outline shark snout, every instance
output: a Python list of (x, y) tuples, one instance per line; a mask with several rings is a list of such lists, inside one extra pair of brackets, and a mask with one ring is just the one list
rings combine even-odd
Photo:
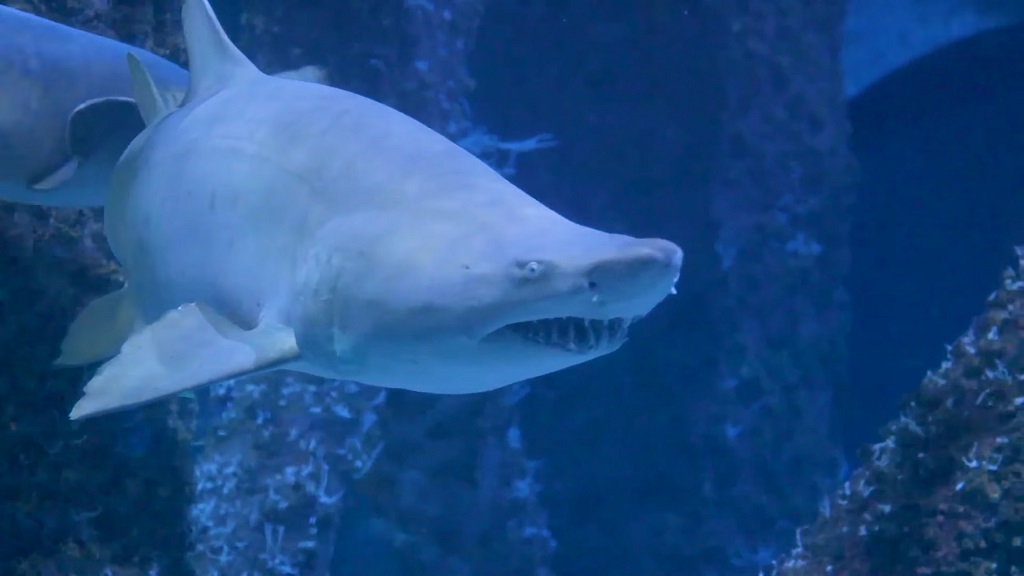
[(679, 276), (684, 257), (682, 249), (672, 242), (661, 239), (638, 239), (630, 238), (611, 253), (593, 264), (587, 272), (588, 288), (599, 300), (609, 305), (619, 304), (638, 308), (637, 313), (644, 314), (672, 291)]
[(637, 266), (648, 266), (655, 271), (668, 268), (675, 276), (680, 271), (684, 256), (681, 248), (671, 241), (658, 238), (638, 239), (635, 258), (638, 262)]

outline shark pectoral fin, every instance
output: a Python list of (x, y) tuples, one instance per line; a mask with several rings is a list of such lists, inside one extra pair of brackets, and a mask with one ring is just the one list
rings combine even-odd
[(273, 74), (273, 76), (280, 78), (302, 81), (318, 84), (328, 85), (328, 72), (326, 68), (314, 65), (309, 65), (298, 68), (284, 71)]
[(73, 420), (131, 407), (213, 383), (276, 367), (298, 358), (299, 353), (293, 330), (283, 326), (264, 323), (251, 330), (244, 330), (202, 304), (188, 304), (169, 312), (156, 322), (138, 331), (127, 340), (118, 355), (103, 365), (85, 387), (83, 396), (72, 409), (69, 417)]
[(119, 290), (98, 298), (87, 305), (72, 322), (61, 345), (61, 354), (54, 364), (62, 366), (80, 366), (108, 359), (116, 355), (121, 347), (131, 335), (136, 325), (134, 305), (126, 286)]
[[(30, 188), (41, 191), (56, 189), (78, 174), (91, 157), (99, 155), (108, 155), (115, 161), (129, 144), (144, 128), (138, 108), (131, 98), (112, 97), (89, 100), (76, 107), (68, 117), (65, 132), (67, 155), (61, 164), (43, 172), (28, 182)], [(84, 205), (103, 205), (101, 193), (99, 198)]]
[(99, 152), (116, 152), (116, 158), (145, 127), (134, 99), (123, 97), (109, 97), (89, 100), (79, 105), (73, 110), (68, 119), (66, 136), (69, 153), (75, 158), (86, 159)]
[(55, 169), (48, 171), (39, 177), (28, 182), (29, 187), (35, 190), (42, 191), (52, 190), (57, 188), (74, 176), (77, 170), (79, 163), (77, 158), (72, 157)]
[(175, 107), (169, 94), (166, 94), (157, 88), (151, 76), (139, 58), (134, 53), (128, 52), (127, 58), (130, 74), (133, 95), (138, 106), (138, 110), (147, 126), (151, 125), (170, 113)]

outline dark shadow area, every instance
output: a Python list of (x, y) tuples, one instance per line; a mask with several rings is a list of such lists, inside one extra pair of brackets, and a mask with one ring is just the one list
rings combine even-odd
[(710, 236), (698, 226), (707, 226), (704, 185), (714, 151), (719, 109), (716, 63), (703, 52), (708, 43), (698, 18), (682, 2), (669, 8), (638, 9), (632, 4), (563, 1), (546, 3), (545, 9), (532, 9), (524, 2), (495, 3), (484, 15), (470, 67), (478, 86), (471, 98), (476, 120), (504, 139), (518, 139), (549, 131), (560, 143), (557, 147), (521, 156), (515, 182), (559, 212), (586, 224), (635, 234), (660, 235), (678, 242), (687, 250), (687, 269), (691, 271), (695, 240)]
[[(544, 502), (550, 514), (551, 529), (559, 538), (555, 572), (571, 574), (643, 572), (636, 566), (652, 560), (648, 555), (680, 554), (674, 544), (651, 545), (668, 527), (651, 524), (677, 505), (682, 494), (699, 494), (699, 480), (683, 456), (689, 450), (683, 424), (697, 394), (699, 365), (713, 365), (707, 343), (707, 308), (701, 305), (701, 285), (717, 262), (711, 245), (714, 235), (707, 204), (708, 177), (717, 158), (722, 98), (716, 60), (708, 55), (710, 31), (690, 2), (598, 3), (578, 1), (500, 2), (490, 6), (480, 28), (471, 68), (478, 85), (471, 99), (476, 120), (504, 139), (518, 139), (549, 131), (560, 143), (557, 147), (520, 156), (514, 182), (555, 210), (583, 224), (634, 235), (663, 237), (678, 242), (687, 253), (678, 295), (667, 300), (632, 330), (630, 341), (614, 354), (535, 381), (522, 412), (524, 434), (531, 457), (543, 460)], [(687, 559), (673, 558), (675, 566), (686, 566)]]
[(878, 427), (893, 417), (902, 396), (917, 388), (926, 370), (936, 368), (944, 353), (944, 346), (958, 337), (993, 286), (1001, 270), (1013, 262), (1012, 246), (1024, 242), (1024, 25), (991, 31), (943, 48), (891, 74), (850, 103), (854, 150), (861, 165), (862, 175), (852, 234), (853, 257), (850, 284), (854, 308), (851, 344), (852, 389), (837, 391), (838, 414), (849, 454), (862, 444), (876, 441)]

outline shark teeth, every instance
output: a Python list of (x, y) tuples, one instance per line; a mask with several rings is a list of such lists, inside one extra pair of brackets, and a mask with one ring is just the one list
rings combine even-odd
[(629, 326), (636, 318), (617, 318), (604, 320), (573, 317), (564, 317), (535, 320), (506, 325), (507, 330), (527, 340), (548, 346), (576, 353), (588, 353), (598, 349), (619, 345), (626, 340)]

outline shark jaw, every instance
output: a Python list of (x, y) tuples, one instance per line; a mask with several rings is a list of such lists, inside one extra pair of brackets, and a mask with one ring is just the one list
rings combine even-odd
[(626, 342), (631, 324), (643, 317), (638, 316), (603, 319), (576, 317), (553, 317), (513, 323), (505, 325), (484, 338), (485, 344), (489, 339), (502, 338), (512, 336), (527, 342), (574, 354), (589, 355), (608, 349), (616, 349)]

